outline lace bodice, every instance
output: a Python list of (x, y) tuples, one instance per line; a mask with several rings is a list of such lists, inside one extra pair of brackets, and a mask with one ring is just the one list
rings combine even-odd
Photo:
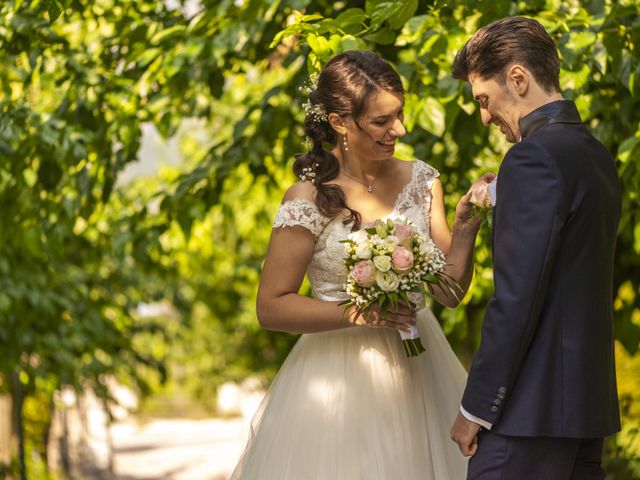
[[(344, 300), (349, 298), (343, 289), (347, 273), (343, 264), (344, 246), (340, 241), (347, 238), (351, 230), (351, 225), (343, 225), (344, 216), (338, 216), (332, 219), (323, 216), (312, 201), (301, 198), (284, 202), (280, 207), (273, 224), (273, 229), (291, 226), (301, 226), (312, 232), (316, 240), (313, 257), (308, 267), (307, 272), (315, 298), (323, 300)], [(397, 197), (395, 205), (388, 217), (403, 216), (407, 218), (421, 231), (429, 234), (430, 219), (431, 189), (433, 181), (439, 174), (436, 169), (420, 161), (414, 161), (411, 179)]]

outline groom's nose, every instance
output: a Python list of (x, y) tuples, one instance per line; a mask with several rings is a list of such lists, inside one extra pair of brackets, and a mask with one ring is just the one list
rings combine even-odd
[(492, 116), (486, 109), (481, 109), (480, 112), (482, 121), (485, 126), (489, 126), (491, 122), (493, 117)]

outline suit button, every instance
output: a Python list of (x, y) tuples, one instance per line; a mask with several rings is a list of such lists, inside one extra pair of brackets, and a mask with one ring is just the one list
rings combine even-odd
[(501, 386), (498, 390), (499, 393), (505, 394), (507, 390), (506, 389), (504, 386), (502, 388)]
[(497, 406), (501, 405), (502, 402), (501, 399), (497, 398), (493, 401), (493, 404)]
[(504, 394), (500, 393), (498, 393), (496, 397), (501, 400), (503, 400), (505, 396)]
[(493, 406), (489, 409), (494, 413), (498, 412), (498, 410), (499, 410), (497, 406), (493, 405), (495, 406)]

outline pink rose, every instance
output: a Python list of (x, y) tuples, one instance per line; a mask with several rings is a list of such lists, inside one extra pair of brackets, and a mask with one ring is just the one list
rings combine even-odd
[(413, 234), (412, 230), (410, 226), (405, 224), (396, 224), (394, 231), (394, 237), (398, 238), (399, 244), (407, 248), (411, 248), (411, 239)]
[(413, 253), (404, 247), (400, 246), (401, 247), (396, 248), (392, 254), (392, 263), (394, 271), (400, 273), (409, 271), (413, 267), (414, 258)]
[(484, 180), (480, 180), (472, 185), (470, 192), (471, 193), (470, 202), (475, 205), (481, 208), (486, 209), (491, 208), (491, 200), (490, 195), (488, 189), (488, 184)]
[(360, 285), (363, 287), (371, 287), (375, 281), (375, 266), (371, 260), (364, 260), (355, 264), (351, 273), (352, 278)]

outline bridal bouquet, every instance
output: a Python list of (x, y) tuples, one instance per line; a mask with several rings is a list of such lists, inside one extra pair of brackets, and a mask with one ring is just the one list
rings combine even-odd
[[(411, 297), (427, 293), (426, 284), (444, 285), (449, 288), (451, 278), (444, 273), (446, 264), (444, 255), (427, 235), (421, 233), (409, 222), (403, 218), (385, 220), (378, 220), (371, 226), (351, 233), (346, 240), (341, 240), (345, 245), (345, 254), (344, 263), (348, 271), (345, 289), (351, 298), (343, 303), (347, 308), (354, 304), (360, 314), (377, 302), (384, 318), (390, 306), (396, 309), (399, 301), (411, 302)], [(411, 327), (411, 332), (400, 332), (407, 356), (416, 356), (424, 351), (416, 325)]]

